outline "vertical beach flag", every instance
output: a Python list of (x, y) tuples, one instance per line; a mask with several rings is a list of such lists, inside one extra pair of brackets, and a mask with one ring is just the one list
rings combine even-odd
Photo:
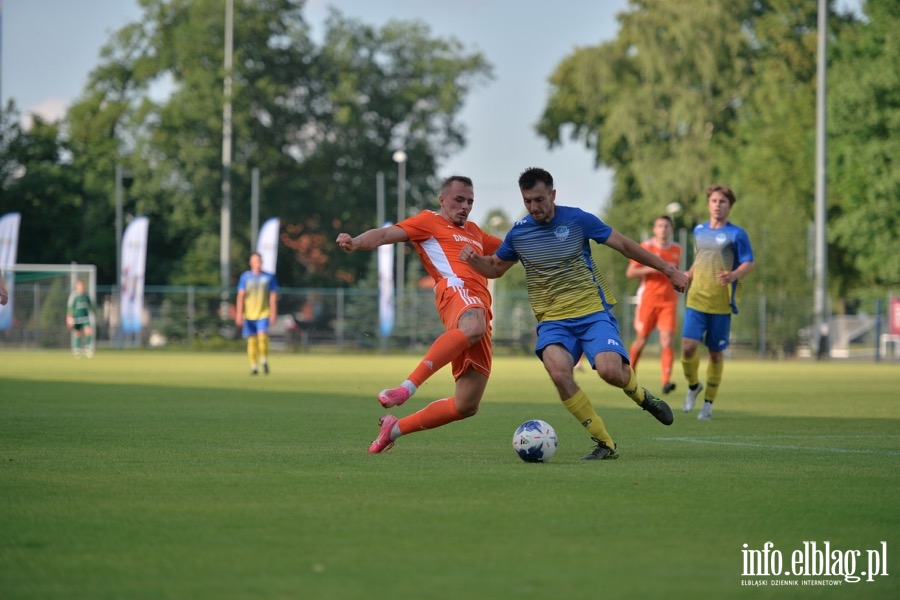
[(17, 263), (17, 250), (21, 213), (13, 212), (0, 217), (0, 265), (9, 297), (6, 306), (0, 306), (0, 330), (6, 330), (11, 328), (13, 323), (15, 276), (9, 269)]
[[(394, 325), (395, 315), (394, 280), (394, 244), (379, 246), (377, 250), (379, 302), (379, 334), (384, 338), (390, 335)], [(387, 222), (384, 226), (390, 226), (391, 222)]]
[(122, 244), (122, 271), (120, 275), (120, 287), (121, 293), (120, 302), (121, 328), (123, 333), (137, 333), (141, 331), (142, 321), (147, 242), (149, 219), (145, 217), (138, 217), (129, 224), (124, 233)]
[(262, 271), (276, 275), (280, 222), (279, 218), (269, 218), (262, 226), (259, 231), (256, 250), (262, 256)]

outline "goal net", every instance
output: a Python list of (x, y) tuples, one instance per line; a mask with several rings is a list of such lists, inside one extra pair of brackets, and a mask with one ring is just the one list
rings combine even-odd
[(90, 296), (96, 311), (91, 316), (92, 346), (97, 338), (96, 316), (103, 308), (96, 305), (96, 266), (74, 264), (64, 265), (40, 264), (20, 264), (3, 266), (3, 275), (10, 297), (7, 306), (0, 306), (0, 341), (6, 346), (49, 348), (72, 348), (74, 332), (67, 328), (66, 319), (69, 298), (79, 280), (83, 282), (85, 293)]

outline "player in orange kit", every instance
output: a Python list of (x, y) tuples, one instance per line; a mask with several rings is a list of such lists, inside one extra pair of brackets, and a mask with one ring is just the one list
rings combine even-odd
[(434, 289), (437, 309), (446, 331), (436, 339), (416, 368), (399, 387), (384, 390), (378, 394), (378, 401), (386, 408), (399, 406), (406, 402), (429, 377), (450, 362), (456, 383), (454, 397), (435, 400), (419, 411), (400, 419), (392, 415), (385, 415), (379, 420), (380, 432), (369, 448), (369, 453), (379, 453), (392, 447), (396, 439), (401, 435), (438, 427), (476, 414), (490, 375), (492, 352), (491, 329), (491, 301), (486, 278), (458, 258), (461, 250), (467, 243), (490, 255), (499, 247), (502, 240), (485, 232), (467, 218), (474, 204), (474, 191), (471, 179), (463, 176), (451, 176), (444, 180), (439, 200), (441, 208), (439, 212), (425, 210), (394, 225), (369, 230), (355, 237), (345, 233), (339, 234), (335, 242), (346, 251), (371, 250), (382, 245), (412, 241), (427, 272), (437, 282)]
[[(658, 329), (661, 349), (662, 385), (662, 392), (667, 395), (677, 387), (670, 381), (674, 360), (673, 342), (676, 329), (677, 295), (667, 277), (659, 271), (631, 260), (625, 275), (630, 278), (641, 278), (641, 283), (637, 292), (638, 302), (634, 325), (637, 335), (629, 349), (632, 367), (635, 371), (642, 352), (653, 330)], [(683, 251), (680, 245), (672, 241), (674, 229), (670, 216), (663, 215), (655, 218), (653, 228), (653, 237), (641, 243), (643, 247), (678, 268)]]

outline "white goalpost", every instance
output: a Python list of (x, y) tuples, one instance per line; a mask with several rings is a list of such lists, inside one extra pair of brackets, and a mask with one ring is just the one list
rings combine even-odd
[(12, 345), (48, 348), (73, 347), (75, 334), (66, 327), (66, 318), (69, 298), (79, 280), (84, 283), (85, 293), (90, 297), (95, 309), (90, 318), (92, 334), (90, 351), (94, 350), (98, 335), (96, 314), (103, 309), (97, 306), (96, 291), (96, 265), (68, 264), (23, 264), (7, 265), (3, 267), (3, 274), (10, 297), (9, 303), (1, 309), (7, 312), (6, 325), (0, 332), (0, 340)]

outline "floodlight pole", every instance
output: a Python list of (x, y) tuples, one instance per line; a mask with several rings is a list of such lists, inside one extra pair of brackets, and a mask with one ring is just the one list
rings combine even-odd
[(115, 223), (116, 245), (116, 292), (118, 289), (119, 279), (121, 275), (122, 257), (123, 217), (123, 169), (120, 163), (115, 165)]
[(384, 174), (381, 170), (376, 173), (376, 218), (375, 227), (382, 227), (385, 223), (385, 183)]
[(231, 103), (232, 87), (233, 20), (233, 0), (226, 0), (225, 35), (224, 66), (225, 73), (224, 80), (222, 163), (223, 174), (222, 179), (222, 196), (220, 243), (220, 261), (222, 296), (222, 317), (227, 319), (228, 313), (227, 308), (228, 292), (230, 281), (230, 247), (232, 198), (231, 187), (232, 123), (232, 107)]
[(116, 245), (116, 266), (115, 283), (113, 289), (112, 305), (115, 311), (114, 326), (112, 334), (115, 347), (120, 347), (121, 315), (119, 310), (120, 302), (120, 289), (122, 265), (123, 211), (124, 196), (123, 187), (123, 170), (122, 165), (117, 163), (115, 167), (115, 223)]
[(815, 238), (815, 288), (814, 299), (816, 358), (820, 360), (829, 356), (829, 339), (827, 305), (827, 297), (826, 182), (826, 80), (827, 0), (818, 0), (818, 36), (816, 125)]
[(260, 172), (258, 167), (254, 167), (251, 172), (251, 204), (250, 227), (251, 252), (256, 251), (257, 247), (259, 226), (259, 176)]

